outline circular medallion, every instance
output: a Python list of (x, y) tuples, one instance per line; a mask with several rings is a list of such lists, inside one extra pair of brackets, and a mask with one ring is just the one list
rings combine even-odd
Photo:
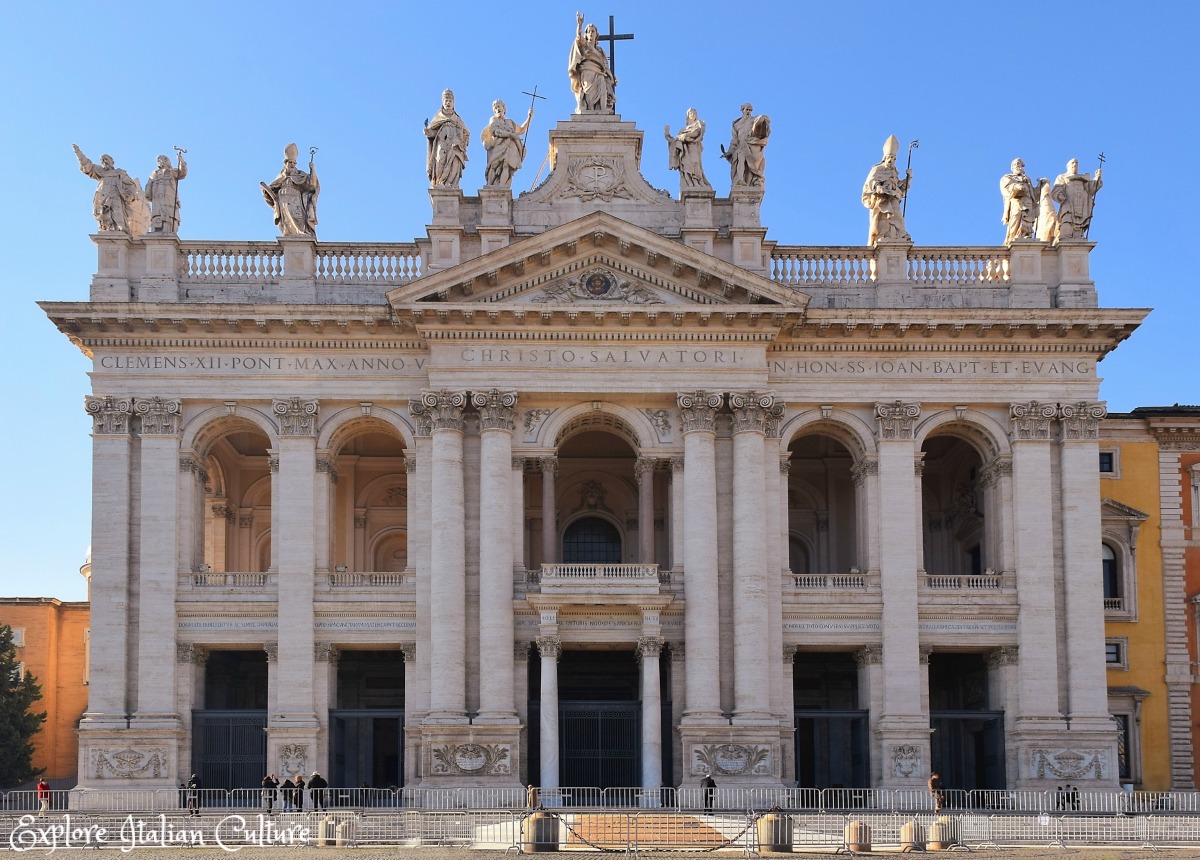
[(612, 289), (614, 285), (614, 280), (612, 276), (603, 272), (596, 272), (587, 276), (584, 285), (584, 290), (589, 296), (596, 297), (602, 297), (608, 294)]

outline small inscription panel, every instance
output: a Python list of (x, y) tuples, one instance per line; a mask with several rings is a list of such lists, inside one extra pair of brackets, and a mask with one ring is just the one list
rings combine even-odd
[(182, 352), (160, 353), (97, 353), (94, 360), (96, 371), (118, 375), (153, 374), (157, 376), (250, 375), (294, 375), (337, 376), (359, 378), (408, 376), (416, 378), (425, 377), (429, 360), (424, 354), (415, 352), (400, 354), (281, 354), (247, 350), (243, 352), (206, 352), (202, 354)]
[(1095, 377), (1096, 361), (1090, 358), (1050, 359), (942, 357), (906, 357), (888, 358), (874, 357), (836, 358), (801, 356), (768, 356), (768, 377), (775, 382), (829, 379), (911, 379), (934, 380), (973, 379), (1008, 379), (1089, 380)]

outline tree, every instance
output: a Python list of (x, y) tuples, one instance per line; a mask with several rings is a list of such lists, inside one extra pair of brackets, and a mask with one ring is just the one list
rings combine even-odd
[(0, 624), (0, 789), (8, 789), (31, 781), (42, 773), (42, 769), (34, 768), (32, 763), (33, 737), (40, 729), (47, 716), (45, 712), (33, 713), (30, 708), (42, 698), (41, 687), (30, 673), (22, 673), (13, 639), (12, 627)]

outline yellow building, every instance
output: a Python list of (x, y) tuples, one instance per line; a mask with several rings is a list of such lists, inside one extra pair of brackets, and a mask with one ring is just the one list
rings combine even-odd
[(56, 787), (70, 787), (76, 783), (78, 760), (77, 724), (87, 705), (89, 614), (89, 602), (64, 602), (54, 598), (0, 597), (0, 622), (13, 628), (18, 657), (26, 671), (34, 675), (41, 687), (42, 698), (35, 707), (47, 713), (47, 718), (34, 740), (33, 766), (44, 769), (44, 775)]
[[(1187, 582), (1185, 560), (1185, 527), (1191, 516), (1189, 464), (1200, 459), (1200, 407), (1155, 407), (1110, 414), (1102, 426), (1100, 461), (1106, 652), (1110, 711), (1119, 725), (1124, 742), (1121, 756), (1121, 779), (1143, 790), (1193, 789), (1196, 784), (1191, 700), (1193, 684), (1188, 632), (1193, 625), (1188, 597), (1197, 590)], [(1190, 434), (1179, 435), (1190, 424)]]

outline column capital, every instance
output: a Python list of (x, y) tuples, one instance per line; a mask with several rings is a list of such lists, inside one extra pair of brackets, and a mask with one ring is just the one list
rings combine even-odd
[(340, 654), (338, 647), (330, 643), (318, 642), (314, 644), (314, 661), (337, 664)]
[(782, 662), (786, 665), (793, 665), (797, 651), (797, 646), (793, 644), (784, 644), (782, 647)]
[(554, 475), (558, 475), (558, 458), (555, 456), (537, 458), (538, 467), (543, 474), (548, 472)]
[(979, 480), (982, 487), (989, 487), (997, 485), (1002, 479), (1013, 476), (1013, 466), (1011, 457), (996, 457), (982, 468), (979, 473)]
[(93, 419), (93, 435), (125, 436), (129, 434), (129, 417), (131, 413), (132, 403), (130, 398), (107, 396), (86, 396), (85, 401), (85, 410)]
[(721, 393), (699, 390), (691, 393), (681, 393), (677, 395), (677, 402), (682, 414), (683, 433), (702, 431), (715, 432), (715, 416), (722, 403)]
[(869, 665), (882, 665), (883, 652), (882, 645), (874, 644), (870, 644), (858, 649), (854, 654), (856, 663), (860, 668)]
[(296, 396), (283, 399), (272, 400), (272, 411), (279, 419), (279, 436), (316, 436), (316, 420), (319, 409), (319, 402), (314, 399), (306, 400)]
[(658, 463), (658, 459), (654, 457), (644, 457), (640, 456), (635, 460), (634, 470), (635, 478), (640, 487), (645, 475), (650, 474), (656, 469)]
[(267, 663), (276, 663), (278, 659), (278, 644), (274, 642), (269, 643), (263, 643), (262, 650), (266, 653)]
[(650, 658), (657, 660), (660, 656), (663, 648), (665, 644), (665, 640), (661, 637), (655, 636), (641, 636), (637, 642), (637, 655), (639, 660)]
[(267, 462), (268, 468), (271, 473), (278, 473), (280, 462), (279, 455), (277, 452), (269, 451), (268, 453)]
[(518, 398), (516, 391), (501, 391), (497, 389), (490, 390), (472, 393), (472, 403), (480, 415), (480, 430), (487, 430), (497, 429), (511, 432), (514, 427), (515, 408)]
[(513, 651), (514, 659), (520, 661), (528, 661), (530, 654), (530, 648), (531, 642), (526, 640), (516, 640), (513, 645)]
[(416, 453), (413, 451), (406, 451), (404, 455), (404, 467), (407, 474), (412, 475), (417, 471), (417, 465), (418, 459)]
[(861, 488), (866, 482), (868, 478), (879, 474), (879, 464), (877, 458), (871, 457), (860, 460), (851, 467), (850, 472), (853, 482), (856, 487)]
[(747, 392), (730, 392), (728, 399), (729, 406), (733, 414), (733, 433), (749, 432), (766, 433), (768, 412), (775, 406), (773, 392), (757, 392), (752, 390)]
[(790, 474), (791, 464), (790, 460), (792, 455), (790, 451), (784, 451), (779, 454), (779, 470), (781, 475), (786, 475)]
[(330, 482), (336, 485), (338, 478), (338, 472), (336, 468), (335, 461), (333, 457), (326, 453), (317, 455), (315, 462), (315, 467), (317, 472), (326, 474)]
[(537, 636), (535, 642), (542, 659), (547, 660), (551, 659), (556, 660), (561, 656), (562, 645), (560, 637), (556, 636)]
[(432, 432), (432, 416), (428, 409), (418, 400), (414, 400), (409, 402), (409, 411), (415, 422), (415, 436), (419, 438), (427, 438), (431, 436)]
[(934, 650), (932, 646), (923, 645), (919, 647), (919, 663), (922, 665), (929, 665), (930, 657)]
[(889, 403), (879, 402), (875, 403), (876, 438), (880, 440), (914, 440), (915, 419), (920, 416), (921, 408), (917, 402), (897, 400)]
[(415, 643), (405, 643), (400, 646), (400, 651), (402, 655), (403, 662), (410, 665), (416, 663), (417, 651), (417, 644)]
[(1056, 404), (1042, 403), (1038, 401), (1010, 404), (1010, 438), (1011, 442), (1026, 441), (1046, 441), (1050, 440), (1051, 421), (1057, 417), (1058, 409)]
[(670, 458), (669, 466), (672, 474), (681, 473), (684, 471), (684, 456), (675, 456)]
[(511, 457), (511, 467), (513, 471), (524, 473), (526, 465), (527, 457), (515, 455)]
[(421, 404), (429, 414), (431, 423), (431, 432), (439, 430), (451, 430), (462, 433), (464, 429), (463, 412), (467, 401), (465, 392), (459, 391), (421, 389)]
[(1081, 401), (1071, 404), (1062, 404), (1059, 409), (1059, 416), (1062, 426), (1062, 437), (1064, 441), (1087, 440), (1095, 440), (1099, 438), (1099, 423), (1107, 414), (1106, 403), (1099, 401)]
[(1003, 666), (1019, 664), (1019, 646), (1015, 645), (997, 647), (986, 654), (986, 660), (988, 668), (997, 668)]
[(160, 397), (134, 398), (134, 411), (141, 417), (141, 436), (155, 435), (170, 436), (179, 434), (181, 412), (181, 400), (165, 400)]

